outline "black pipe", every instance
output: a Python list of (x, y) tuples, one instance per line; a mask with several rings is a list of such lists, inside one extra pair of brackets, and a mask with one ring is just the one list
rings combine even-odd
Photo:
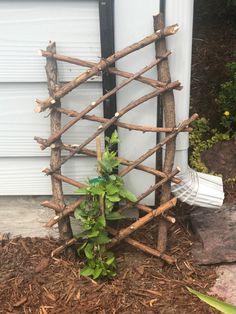
[[(99, 0), (99, 11), (100, 29), (101, 51), (101, 57), (106, 58), (114, 53), (114, 0)], [(116, 94), (114, 94), (110, 97), (104, 101), (103, 105), (104, 117), (109, 119), (113, 117), (117, 111), (116, 98)], [(116, 76), (105, 71), (102, 76), (103, 95), (116, 86)], [(105, 136), (111, 137), (111, 134), (118, 128), (114, 124), (105, 131)], [(118, 146), (114, 144), (113, 150), (118, 152)]]

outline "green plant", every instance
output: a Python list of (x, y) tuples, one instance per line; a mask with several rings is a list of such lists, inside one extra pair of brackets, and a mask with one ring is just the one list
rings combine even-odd
[(228, 132), (224, 133), (220, 133), (217, 129), (210, 129), (209, 122), (206, 118), (203, 117), (191, 123), (194, 129), (190, 134), (189, 140), (190, 142), (190, 165), (196, 170), (205, 173), (209, 173), (209, 171), (205, 164), (201, 161), (201, 153), (209, 149), (218, 142), (223, 141), (229, 140), (230, 136)]
[(116, 204), (123, 200), (127, 200), (131, 202), (137, 202), (137, 199), (134, 194), (129, 191), (125, 188), (123, 179), (118, 175), (114, 173), (120, 163), (116, 156), (116, 152), (112, 151), (112, 146), (119, 141), (117, 132), (114, 132), (110, 138), (106, 138), (106, 145), (105, 150), (100, 161), (98, 161), (98, 165), (100, 176), (87, 181), (87, 187), (78, 189), (77, 193), (84, 195), (85, 200), (81, 203), (80, 207), (75, 210), (75, 218), (80, 221), (82, 231), (78, 236), (78, 238), (83, 240), (83, 243), (78, 250), (79, 255), (82, 251), (86, 259), (85, 267), (81, 271), (81, 275), (90, 276), (94, 279), (102, 277), (111, 277), (115, 275), (115, 258), (114, 254), (106, 249), (106, 244), (110, 243), (110, 239), (106, 227), (108, 220), (116, 220), (124, 218), (116, 209)]
[(196, 295), (199, 299), (216, 309), (226, 314), (236, 314), (236, 306), (226, 303), (217, 299), (213, 297), (208, 296), (199, 292), (188, 287), (187, 286), (188, 291), (193, 294)]
[[(236, 61), (233, 61), (226, 64), (226, 66), (230, 75), (230, 80), (222, 84), (220, 90), (219, 95), (216, 101), (218, 105), (221, 117), (221, 126), (223, 127), (223, 131), (228, 133), (232, 137), (236, 137)], [(235, 52), (234, 57), (236, 57), (236, 53)]]

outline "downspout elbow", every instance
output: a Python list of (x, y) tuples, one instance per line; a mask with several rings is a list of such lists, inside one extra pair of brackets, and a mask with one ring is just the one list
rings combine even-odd
[(222, 178), (218, 176), (211, 175), (198, 172), (188, 167), (186, 171), (178, 176), (180, 177), (182, 183), (178, 184), (172, 184), (172, 193), (180, 200), (190, 205), (192, 205), (209, 208), (214, 208), (221, 207), (223, 203), (224, 199), (224, 195)]

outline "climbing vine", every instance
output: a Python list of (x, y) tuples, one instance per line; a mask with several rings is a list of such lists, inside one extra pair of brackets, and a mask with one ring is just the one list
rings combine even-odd
[(102, 277), (111, 277), (116, 274), (115, 269), (116, 268), (115, 259), (113, 252), (107, 250), (106, 246), (111, 240), (107, 231), (106, 232), (107, 221), (112, 220), (119, 220), (124, 218), (118, 210), (116, 204), (124, 200), (127, 200), (131, 202), (136, 202), (137, 200), (136, 196), (125, 188), (123, 178), (114, 173), (120, 163), (117, 157), (116, 152), (112, 151), (112, 146), (118, 143), (119, 141), (117, 132), (115, 131), (110, 138), (106, 138), (106, 147), (101, 159), (98, 161), (99, 177), (87, 180), (87, 187), (78, 189), (77, 193), (82, 194), (84, 199), (79, 208), (75, 209), (75, 218), (80, 222), (81, 230), (82, 230), (78, 237), (83, 242), (77, 252), (85, 257), (85, 266), (81, 271), (81, 275), (85, 276), (89, 276), (95, 279)]

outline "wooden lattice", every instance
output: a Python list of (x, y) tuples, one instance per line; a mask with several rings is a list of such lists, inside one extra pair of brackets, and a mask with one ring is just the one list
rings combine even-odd
[[(131, 73), (119, 70), (112, 66), (116, 61), (125, 56), (154, 42), (162, 40), (167, 36), (175, 34), (179, 27), (175, 25), (157, 30), (149, 36), (115, 53), (106, 59), (102, 59), (99, 63), (95, 63), (56, 54), (56, 43), (50, 43), (46, 51), (41, 50), (41, 55), (47, 58), (46, 71), (48, 80), (49, 96), (45, 101), (37, 100), (36, 112), (41, 112), (47, 109), (51, 109), (50, 115), (51, 123), (51, 135), (48, 139), (34, 138), (40, 144), (41, 150), (51, 147), (51, 159), (50, 168), (45, 168), (42, 172), (51, 176), (53, 199), (49, 201), (45, 201), (40, 205), (56, 210), (56, 216), (47, 223), (46, 227), (52, 227), (55, 223), (59, 224), (60, 237), (65, 240), (65, 244), (61, 246), (53, 252), (54, 255), (59, 253), (67, 247), (75, 243), (71, 229), (69, 217), (84, 199), (79, 195), (77, 200), (70, 204), (65, 204), (62, 188), (62, 181), (77, 187), (85, 187), (86, 185), (63, 175), (61, 171), (61, 166), (76, 154), (84, 154), (93, 157), (97, 157), (97, 152), (85, 147), (111, 126), (114, 125), (131, 130), (146, 132), (166, 132), (166, 136), (161, 142), (151, 148), (144, 154), (135, 160), (128, 160), (119, 156), (120, 163), (126, 166), (119, 174), (122, 178), (134, 169), (150, 173), (157, 178), (156, 183), (137, 197), (138, 201), (134, 204), (128, 202), (118, 209), (121, 212), (131, 207), (135, 207), (147, 213), (128, 227), (119, 231), (107, 226), (108, 232), (114, 236), (107, 247), (111, 247), (117, 244), (122, 240), (145, 252), (161, 258), (169, 263), (173, 263), (176, 259), (165, 254), (160, 250), (153, 249), (129, 237), (133, 232), (157, 216), (161, 215), (176, 204), (176, 198), (171, 198), (170, 194), (161, 198), (161, 205), (154, 209), (140, 202), (147, 196), (160, 187), (165, 187), (166, 183), (172, 181), (176, 183), (181, 181), (174, 176), (179, 172), (179, 168), (174, 169), (167, 163), (163, 172), (142, 164), (146, 159), (161, 149), (163, 145), (173, 142), (179, 132), (187, 132), (191, 129), (187, 126), (198, 116), (194, 115), (177, 126), (167, 123), (165, 128), (124, 123), (119, 121), (121, 117), (148, 100), (162, 94), (171, 95), (173, 89), (181, 89), (180, 81), (161, 80), (164, 76), (160, 75), (161, 81), (148, 78), (142, 75), (155, 66), (162, 64), (163, 60), (168, 64), (167, 58), (171, 53), (165, 49), (157, 50), (158, 55), (154, 61), (136, 73)], [(85, 109), (79, 112), (62, 108), (60, 99), (77, 87), (102, 71), (107, 71), (112, 74), (121, 76), (125, 78), (119, 85), (88, 105)], [(119, 111), (111, 119), (87, 114), (133, 80), (135, 80), (153, 87), (153, 91), (129, 103)], [(101, 123), (96, 132), (92, 134), (82, 143), (77, 145), (63, 144), (60, 137), (70, 128), (81, 119), (85, 119)], [(60, 87), (57, 77), (57, 60), (90, 68), (68, 83)], [(73, 118), (62, 127), (61, 118), (62, 113)], [(61, 149), (69, 152), (65, 158), (61, 158)], [(166, 215), (165, 219), (172, 221), (173, 217)]]

